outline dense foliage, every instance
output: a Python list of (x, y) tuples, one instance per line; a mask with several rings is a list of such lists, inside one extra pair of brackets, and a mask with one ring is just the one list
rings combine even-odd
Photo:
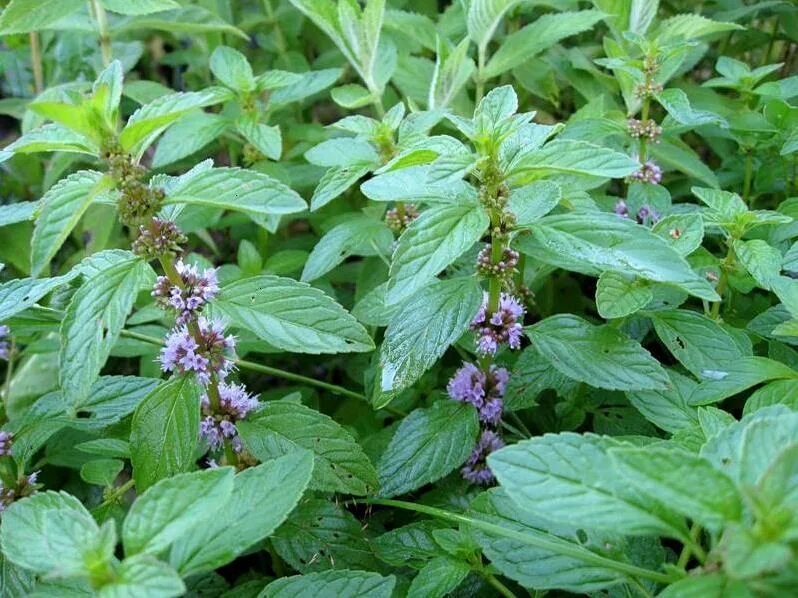
[(701, 597), (790, 596), (798, 586), (798, 88), (798, 5), (781, 0), (463, 0), (442, 6), (419, 0), (9, 0), (0, 17), (0, 357), (4, 374), (0, 444), (0, 596), (437, 597), (555, 595)]

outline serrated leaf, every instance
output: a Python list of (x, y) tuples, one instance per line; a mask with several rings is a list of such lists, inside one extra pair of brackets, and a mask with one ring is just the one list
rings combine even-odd
[(712, 467), (709, 461), (697, 455), (682, 450), (648, 447), (643, 449), (621, 448), (610, 449), (609, 453), (620, 470), (621, 475), (637, 488), (650, 496), (666, 502), (670, 508), (711, 529), (719, 530), (724, 524), (740, 520), (742, 510), (742, 499), (731, 479)]
[(514, 244), (516, 248), (535, 259), (551, 265), (582, 273), (594, 275), (608, 270), (628, 275), (635, 275), (643, 279), (673, 285), (697, 297), (711, 301), (718, 301), (719, 297), (707, 280), (692, 270), (688, 263), (663, 239), (646, 228), (612, 214), (592, 213), (546, 216), (535, 224), (534, 234), (519, 237)]
[(119, 136), (119, 141), (123, 149), (136, 156), (140, 156), (147, 147), (171, 124), (191, 111), (224, 101), (227, 92), (221, 92), (217, 89), (210, 88), (199, 92), (177, 92), (158, 98), (143, 106), (133, 113)]
[(483, 76), (490, 78), (496, 77), (530, 59), (557, 43), (563, 39), (590, 29), (606, 16), (601, 12), (596, 10), (579, 11), (545, 14), (504, 39), (498, 49), (491, 58), (483, 72)]
[(306, 209), (305, 201), (294, 191), (284, 184), (263, 173), (239, 168), (213, 168), (199, 173), (167, 192), (166, 203), (188, 204), (237, 211), (254, 216), (280, 215), (300, 212)]
[(514, 503), (532, 514), (552, 522), (635, 535), (657, 534), (680, 538), (685, 534), (684, 522), (656, 500), (648, 498), (612, 472), (613, 466), (608, 450), (615, 447), (623, 447), (624, 443), (608, 437), (567, 433), (548, 434), (503, 448), (489, 455), (488, 464), (504, 490)]
[(116, 30), (122, 32), (152, 29), (165, 32), (169, 34), (182, 33), (191, 33), (198, 34), (212, 32), (218, 32), (232, 34), (246, 41), (249, 39), (245, 33), (224, 20), (209, 10), (201, 6), (189, 5), (177, 9), (139, 16), (129, 19), (120, 24)]
[(370, 546), (363, 532), (362, 525), (350, 512), (339, 505), (322, 499), (311, 498), (297, 507), (291, 514), (288, 519), (272, 536), (271, 542), (280, 557), (296, 570), (305, 573), (330, 569), (365, 568), (377, 567), (377, 562), (372, 554)]
[(255, 118), (246, 116), (241, 118), (237, 123), (237, 128), (240, 134), (260, 152), (268, 158), (275, 160), (279, 160), (282, 153), (282, 136), (279, 126), (272, 126), (258, 122)]
[(387, 300), (389, 304), (398, 302), (409, 297), (432, 280), (444, 269), (451, 264), (481, 238), (489, 224), (489, 217), (483, 208), (475, 204), (464, 204), (429, 208), (420, 215), (401, 235), (392, 259), (387, 292)]
[(139, 495), (126, 515), (122, 529), (122, 537), (126, 556), (142, 553), (157, 555), (221, 509), (232, 495), (234, 471), (233, 467), (221, 467), (179, 474), (158, 482)]
[(475, 42), (483, 53), (503, 17), (517, 2), (517, 0), (474, 0), (469, 4), (466, 20), (469, 37)]
[(195, 382), (187, 376), (174, 378), (159, 385), (139, 404), (133, 416), (130, 439), (133, 472), (137, 490), (140, 494), (159, 480), (187, 470), (193, 464), (199, 431), (199, 390)]
[(139, 290), (150, 287), (154, 281), (154, 273), (146, 262), (130, 254), (129, 258), (88, 278), (69, 302), (60, 328), (61, 348), (59, 354), (59, 381), (67, 403), (75, 407), (82, 403), (99, 374), (119, 336)]
[(603, 147), (582, 141), (566, 140), (554, 140), (535, 151), (522, 154), (521, 158), (513, 161), (509, 166), (509, 174), (526, 180), (530, 177), (545, 176), (546, 174), (585, 175), (603, 178), (622, 178), (636, 172), (640, 167), (639, 163), (625, 154)]
[(257, 598), (317, 598), (321, 596), (335, 596), (341, 598), (391, 598), (396, 580), (393, 576), (384, 577), (376, 573), (364, 571), (343, 570), (341, 571), (329, 571), (281, 578), (271, 583), (259, 594)]
[[(473, 529), (476, 540), (493, 565), (504, 575), (519, 582), (523, 587), (541, 589), (560, 589), (578, 593), (592, 592), (618, 583), (622, 578), (618, 572), (580, 559), (535, 547), (513, 539), (494, 535), (479, 529)], [(479, 497), (471, 503), (468, 515), (475, 519), (570, 546), (575, 551), (589, 554), (590, 549), (576, 541), (577, 533), (568, 526), (561, 526), (560, 534), (556, 536), (547, 532), (545, 527), (552, 527), (550, 522), (529, 513), (513, 502), (502, 489), (493, 489)], [(569, 532), (573, 532), (570, 537), (563, 537)]]
[(375, 346), (366, 330), (342, 307), (323, 292), (308, 285), (291, 279), (267, 275), (244, 279), (225, 286), (213, 306), (234, 324), (250, 331), (260, 338), (283, 350), (304, 353), (338, 353), (371, 351)]
[(229, 123), (220, 115), (200, 111), (196, 113), (187, 115), (181, 118), (174, 124), (168, 128), (161, 138), (156, 148), (152, 163), (154, 168), (159, 168), (175, 162), (200, 150), (218, 138), (227, 127)]
[(670, 116), (680, 124), (690, 126), (699, 126), (707, 124), (715, 124), (724, 128), (728, 127), (728, 123), (719, 115), (713, 112), (693, 109), (690, 103), (688, 97), (685, 92), (677, 88), (669, 88), (657, 94), (657, 100), (663, 106)]
[(59, 277), (41, 279), (29, 278), (10, 280), (0, 285), (0, 321), (6, 320), (34, 305), (46, 295), (55, 289), (68, 283), (78, 275), (77, 271), (73, 270), (68, 273)]
[(23, 154), (61, 151), (88, 154), (96, 157), (99, 153), (99, 147), (89, 139), (58, 124), (50, 123), (26, 133), (7, 146), (0, 150), (0, 164), (16, 153)]
[(311, 210), (316, 211), (343, 193), (358, 181), (362, 177), (374, 169), (374, 165), (370, 163), (358, 164), (353, 166), (332, 168), (323, 175), (318, 185), (314, 191), (311, 201)]
[[(41, 209), (37, 217), (31, 242), (31, 274), (36, 277), (49, 263), (101, 190), (104, 177), (102, 173), (94, 171), (79, 171), (68, 176), (51, 187), (42, 197)], [(109, 180), (105, 179), (107, 185)]]
[(355, 495), (367, 495), (377, 487), (377, 474), (368, 458), (351, 434), (328, 416), (302, 405), (281, 401), (270, 401), (257, 414), (238, 424), (240, 434), (246, 448), (257, 458), (262, 461), (296, 451), (296, 446), (313, 452), (313, 474), (310, 487), (317, 490)]
[(570, 377), (595, 387), (613, 390), (648, 390), (663, 389), (668, 386), (669, 380), (663, 368), (641, 345), (613, 327), (607, 326), (595, 326), (576, 316), (563, 314), (550, 317), (524, 330), (536, 348), (557, 370)]
[(407, 598), (442, 598), (456, 589), (468, 575), (471, 569), (468, 563), (448, 556), (442, 556), (434, 559), (425, 565), (413, 579), (408, 590)]
[(179, 9), (180, 5), (173, 0), (101, 0), (106, 9), (120, 14), (131, 15), (138, 15), (155, 13), (166, 10)]
[(190, 536), (172, 545), (169, 561), (178, 571), (185, 576), (213, 570), (231, 561), (246, 550), (271, 534), (296, 506), (310, 480), (313, 467), (313, 458), (308, 452), (296, 450), (285, 455), (246, 469), (235, 476), (232, 496), (229, 501), (198, 529), (193, 530)]
[(440, 281), (426, 287), (404, 304), (388, 325), (382, 347), (380, 361), (382, 368), (380, 388), (384, 393), (395, 393), (410, 386), (443, 355), (449, 345), (453, 344), (468, 328), (482, 301), (482, 292), (475, 278), (469, 277)]
[(99, 598), (124, 598), (137, 595), (149, 595), (169, 598), (183, 595), (186, 590), (185, 585), (176, 571), (166, 564), (154, 557), (146, 554), (140, 554), (123, 560), (116, 569), (114, 581), (103, 586), (98, 593)]
[(228, 87), (237, 91), (247, 93), (253, 91), (256, 86), (255, 78), (251, 67), (245, 56), (238, 51), (228, 46), (217, 46), (211, 55), (209, 61), (209, 67), (214, 76)]
[(596, 289), (596, 306), (599, 313), (604, 319), (620, 318), (630, 315), (642, 309), (652, 301), (654, 296), (652, 290), (644, 283), (637, 282), (633, 277), (625, 276), (619, 272), (605, 271), (599, 277)]
[(476, 411), (472, 406), (442, 399), (429, 408), (415, 410), (403, 420), (381, 458), (377, 468), (380, 484), (380, 496), (389, 497), (406, 493), (438, 480), (462, 464), (471, 452), (479, 429)]
[(8, 35), (43, 30), (63, 17), (72, 14), (84, 5), (83, 0), (11, 0), (0, 16), (0, 35)]

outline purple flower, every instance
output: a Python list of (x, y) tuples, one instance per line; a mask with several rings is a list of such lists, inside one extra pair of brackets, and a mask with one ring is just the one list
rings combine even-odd
[(519, 349), (523, 328), (521, 322), (526, 309), (512, 296), (506, 293), (501, 293), (498, 310), (492, 314), (487, 313), (488, 294), (484, 296), (483, 303), (471, 324), (471, 328), (478, 332), (477, 345), (477, 352), (481, 355), (495, 355), (500, 344), (505, 343), (512, 349)]
[(662, 179), (662, 169), (652, 160), (647, 160), (638, 171), (629, 176), (629, 181), (636, 181), (649, 184), (659, 184)]
[(7, 456), (11, 454), (11, 450), (13, 443), (13, 434), (9, 432), (5, 431), (0, 431), (0, 456)]
[(223, 380), (233, 368), (233, 362), (227, 357), (235, 348), (235, 339), (231, 336), (225, 336), (222, 324), (218, 320), (210, 321), (200, 316), (197, 323), (199, 339), (195, 339), (186, 324), (174, 328), (167, 337), (159, 358), (162, 370), (179, 373), (194, 372), (200, 383), (207, 386), (211, 379), (211, 375), (215, 373), (219, 380)]
[(8, 360), (10, 353), (10, 345), (6, 338), (10, 333), (10, 328), (6, 325), (0, 325), (0, 359), (4, 360)]
[(638, 211), (637, 216), (637, 222), (640, 224), (655, 224), (660, 218), (659, 213), (652, 207), (645, 203)]
[(164, 309), (171, 308), (178, 312), (177, 323), (184, 324), (194, 317), (201, 308), (218, 294), (219, 290), (216, 268), (205, 269), (201, 275), (195, 265), (186, 265), (182, 260), (178, 260), (175, 266), (181, 280), (181, 285), (173, 285), (167, 276), (159, 276), (156, 281), (151, 294)]
[(462, 367), (456, 372), (447, 385), (447, 392), (454, 401), (471, 403), (478, 411), (480, 420), (491, 425), (497, 425), (500, 421), (503, 408), (502, 396), (504, 395), (509, 374), (506, 369), (491, 365), (487, 372), (470, 363), (464, 363)]
[(481, 435), (471, 454), (465, 464), (461, 469), (461, 475), (468, 481), (474, 484), (483, 485), (489, 485), (495, 481), (495, 477), (488, 467), (486, 461), (487, 456), (491, 453), (505, 446), (505, 444), (501, 437), (495, 432), (491, 430), (483, 430)]
[(615, 213), (623, 218), (628, 218), (629, 214), (628, 207), (625, 201), (622, 199), (615, 204), (614, 211)]
[(218, 387), (219, 399), (219, 409), (216, 413), (212, 407), (210, 398), (206, 392), (202, 397), (201, 402), (203, 417), (200, 427), (200, 435), (208, 444), (211, 450), (219, 450), (223, 445), (225, 439), (229, 440), (235, 452), (239, 452), (243, 449), (238, 433), (236, 422), (244, 418), (259, 405), (258, 400), (246, 391), (243, 385), (231, 383), (220, 383)]

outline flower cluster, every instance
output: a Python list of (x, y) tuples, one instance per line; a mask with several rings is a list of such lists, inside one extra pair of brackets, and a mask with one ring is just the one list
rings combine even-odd
[(7, 431), (0, 431), (0, 457), (7, 456), (11, 454), (11, 450), (13, 443), (13, 434)]
[(214, 411), (209, 395), (205, 393), (202, 398), (202, 408), (203, 418), (200, 425), (200, 435), (208, 444), (212, 450), (218, 450), (223, 446), (225, 439), (229, 440), (233, 450), (237, 453), (241, 452), (242, 448), (236, 425), (237, 421), (243, 419), (259, 405), (258, 400), (248, 393), (243, 385), (222, 383), (218, 385), (219, 403), (218, 410)]
[(4, 360), (8, 360), (10, 355), (10, 344), (7, 338), (10, 333), (10, 328), (6, 325), (0, 325), (0, 359)]
[(151, 187), (142, 180), (146, 175), (146, 169), (135, 162), (134, 158), (119, 147), (111, 147), (105, 149), (105, 157), (110, 169), (110, 174), (117, 183), (120, 194), (118, 202), (118, 209), (120, 220), (127, 226), (137, 226), (152, 218), (161, 208), (165, 195), (163, 189)]
[(491, 247), (489, 244), (479, 252), (477, 259), (477, 272), (484, 277), (497, 277), (505, 279), (509, 278), (515, 273), (519, 258), (519, 253), (508, 247), (503, 248), (501, 260), (493, 264)]
[(503, 398), (509, 376), (507, 369), (491, 365), (486, 371), (471, 363), (464, 363), (462, 367), (456, 372), (447, 385), (448, 394), (453, 400), (472, 404), (477, 410), (481, 421), (495, 426), (500, 423), (503, 407)]
[(477, 352), (481, 355), (495, 355), (499, 346), (504, 343), (508, 344), (511, 349), (519, 349), (523, 327), (521, 321), (526, 310), (513, 296), (503, 292), (500, 296), (499, 306), (495, 313), (488, 314), (488, 297), (485, 293), (482, 306), (471, 323), (471, 328), (477, 332)]
[[(636, 221), (640, 224), (650, 225), (655, 223), (660, 219), (660, 215), (657, 210), (648, 204), (644, 204), (638, 211), (636, 217)], [(628, 206), (624, 200), (619, 200), (615, 205), (614, 212), (625, 219), (630, 217)]]
[(153, 218), (148, 227), (141, 225), (139, 229), (139, 235), (132, 244), (132, 250), (135, 254), (143, 257), (148, 260), (156, 259), (163, 256), (173, 257), (182, 251), (181, 244), (188, 242), (186, 238), (174, 222), (157, 218)]
[(658, 125), (652, 118), (644, 121), (633, 118), (629, 118), (627, 121), (627, 128), (629, 135), (633, 138), (645, 138), (654, 143), (659, 143), (659, 138), (662, 133), (662, 127)]
[(388, 227), (396, 233), (400, 233), (404, 230), (418, 217), (419, 213), (415, 204), (409, 203), (405, 203), (401, 208), (395, 207), (387, 210), (385, 216), (385, 222)]
[(662, 169), (652, 160), (647, 160), (638, 171), (629, 176), (629, 180), (650, 184), (659, 184), (662, 179)]
[(462, 477), (474, 484), (483, 485), (489, 485), (495, 481), (495, 477), (487, 465), (486, 460), (489, 454), (505, 446), (503, 439), (494, 431), (486, 428), (482, 433), (470, 456), (461, 470)]
[(216, 320), (211, 321), (201, 316), (197, 321), (197, 339), (186, 324), (180, 325), (173, 329), (167, 337), (159, 358), (162, 370), (179, 373), (194, 372), (199, 382), (206, 387), (214, 374), (218, 380), (224, 380), (234, 366), (228, 355), (235, 347), (235, 337), (225, 336), (222, 324)]
[(15, 488), (8, 488), (0, 482), (0, 513), (6, 510), (14, 501), (30, 495), (35, 494), (38, 487), (38, 471), (26, 476), (23, 476), (19, 479)]
[(172, 308), (178, 311), (177, 324), (184, 324), (195, 317), (197, 312), (218, 293), (219, 287), (215, 268), (209, 268), (200, 273), (196, 266), (185, 264), (182, 260), (178, 260), (175, 266), (181, 281), (181, 285), (175, 285), (165, 276), (158, 277), (151, 294), (163, 308)]

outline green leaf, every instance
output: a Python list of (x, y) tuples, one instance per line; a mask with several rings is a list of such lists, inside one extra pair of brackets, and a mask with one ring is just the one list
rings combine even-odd
[(683, 521), (655, 499), (646, 497), (616, 474), (608, 450), (617, 447), (625, 447), (624, 443), (608, 437), (567, 433), (549, 434), (520, 442), (492, 453), (488, 458), (488, 464), (506, 493), (522, 510), (552, 522), (631, 535), (643, 535), (654, 534), (684, 539), (686, 531)]
[(298, 81), (275, 90), (270, 96), (268, 106), (271, 109), (276, 109), (290, 103), (299, 101), (303, 99), (319, 93), (334, 84), (342, 74), (342, 69), (337, 68), (315, 71), (311, 71), (304, 73), (298, 73)]
[(461, 277), (437, 282), (422, 289), (410, 300), (402, 305), (401, 309), (391, 320), (386, 331), (381, 351), (380, 363), (382, 368), (380, 387), (383, 392), (395, 393), (408, 387), (421, 377), (468, 328), (482, 301), (482, 292), (475, 277)]
[(350, 512), (339, 505), (325, 500), (311, 498), (301, 504), (293, 511), (288, 519), (272, 536), (271, 542), (280, 557), (293, 568), (303, 573), (331, 569), (370, 568), (378, 567), (360, 522)]
[(188, 204), (237, 211), (253, 216), (281, 215), (300, 212), (306, 209), (305, 201), (292, 189), (268, 175), (255, 171), (238, 168), (213, 168), (198, 173), (169, 191), (166, 198), (166, 203)]
[(149, 265), (141, 259), (130, 254), (128, 258), (88, 278), (73, 296), (68, 305), (60, 329), (61, 347), (59, 355), (59, 381), (67, 402), (74, 407), (82, 403), (99, 374), (119, 336), (139, 290), (151, 287), (155, 277)]
[[(504, 575), (516, 581), (525, 587), (541, 590), (550, 589), (560, 589), (576, 593), (590, 593), (618, 583), (624, 578), (615, 570), (588, 562), (584, 560), (527, 544), (515, 539), (495, 535), (474, 527), (472, 532), (487, 558)], [(577, 540), (577, 530), (567, 525), (555, 528), (559, 533), (555, 536), (546, 530), (552, 527), (550, 522), (529, 513), (510, 500), (502, 489), (493, 489), (476, 498), (471, 504), (468, 515), (473, 518), (552, 542), (567, 545), (573, 551), (584, 553), (589, 559), (591, 550), (598, 550), (596, 546), (587, 547)]]
[(68, 283), (79, 274), (75, 269), (59, 277), (41, 279), (29, 278), (10, 280), (0, 285), (0, 321), (6, 320), (35, 304), (46, 295), (55, 289)]
[(516, 4), (518, 0), (474, 0), (469, 4), (466, 21), (469, 36), (483, 53), (494, 34), (504, 15)]
[(655, 32), (655, 37), (658, 44), (663, 45), (679, 40), (690, 41), (719, 33), (743, 29), (743, 27), (734, 23), (714, 21), (697, 14), (680, 14), (664, 20), (659, 25)]
[(191, 111), (224, 101), (229, 92), (221, 91), (217, 88), (211, 88), (198, 92), (177, 92), (162, 96), (143, 106), (133, 113), (119, 136), (119, 141), (123, 149), (136, 156), (140, 156), (168, 126)]
[(262, 275), (237, 281), (223, 287), (219, 296), (214, 303), (214, 308), (236, 325), (252, 332), (258, 337), (283, 350), (302, 353), (332, 353), (367, 352), (374, 349), (373, 341), (364, 328), (341, 306), (323, 292), (306, 284), (291, 279), (268, 275)]
[(95, 459), (84, 464), (81, 468), (80, 473), (81, 479), (88, 483), (110, 488), (124, 466), (124, 462), (117, 459)]
[(595, 387), (613, 390), (652, 390), (666, 388), (670, 381), (660, 364), (638, 343), (615, 328), (608, 326), (594, 326), (577, 316), (562, 314), (553, 316), (525, 329), (528, 336), (536, 348), (557, 370), (570, 377)]
[(560, 186), (550, 181), (538, 181), (511, 190), (509, 198), (509, 206), (516, 219), (517, 227), (529, 227), (540, 218), (544, 216), (558, 205), (562, 198), (562, 191)]
[(246, 448), (257, 458), (262, 461), (294, 452), (298, 446), (313, 452), (313, 476), (310, 485), (311, 489), (355, 495), (367, 495), (377, 488), (377, 474), (368, 458), (351, 434), (328, 416), (302, 405), (283, 401), (270, 401), (254, 416), (238, 424), (239, 432)]
[(236, 122), (237, 129), (242, 136), (260, 152), (268, 158), (275, 160), (279, 160), (282, 153), (282, 136), (279, 126), (271, 126), (258, 122), (255, 117), (248, 116), (244, 116)]
[(228, 23), (206, 8), (192, 5), (173, 10), (159, 12), (151, 15), (141, 15), (125, 21), (116, 28), (119, 33), (152, 29), (165, 32), (171, 35), (182, 33), (199, 33), (218, 32), (232, 34), (248, 42), (249, 38), (244, 32)]
[(374, 165), (370, 163), (365, 164), (357, 164), (352, 166), (331, 168), (323, 175), (311, 198), (311, 210), (316, 211), (338, 197), (358, 181), (362, 177), (373, 170)]
[(448, 556), (441, 556), (432, 560), (415, 576), (408, 589), (407, 598), (442, 598), (457, 588), (465, 579), (471, 571), (469, 564)]
[(697, 385), (693, 380), (669, 369), (668, 374), (671, 380), (670, 388), (658, 391), (642, 391), (630, 392), (626, 395), (630, 402), (646, 419), (667, 432), (674, 433), (694, 427), (698, 425), (698, 416), (697, 409), (688, 404), (688, 398)]
[(131, 447), (131, 460), (137, 490), (140, 494), (159, 480), (187, 470), (194, 462), (194, 452), (199, 432), (199, 389), (189, 376), (174, 378), (158, 386), (139, 404), (133, 416), (130, 439)]
[(692, 575), (682, 579), (664, 589), (658, 598), (752, 598), (755, 596), (746, 587), (744, 582), (738, 580), (730, 579), (725, 573), (711, 573), (699, 575)]
[(376, 168), (379, 164), (379, 157), (372, 144), (364, 139), (348, 137), (339, 137), (324, 141), (305, 152), (304, 157), (311, 163), (319, 166), (330, 167), (351, 167), (363, 164), (372, 164)]
[(380, 559), (393, 566), (408, 566), (419, 570), (428, 562), (434, 558), (445, 554), (433, 535), (435, 531), (442, 528), (445, 524), (432, 520), (422, 520), (396, 528), (377, 537), (374, 541), (375, 552)]
[(311, 478), (314, 460), (308, 451), (295, 450), (285, 455), (246, 469), (235, 476), (232, 496), (228, 502), (188, 536), (172, 545), (169, 562), (184, 576), (210, 571), (226, 564), (271, 534), (285, 519), (296, 506)]
[(699, 456), (682, 450), (649, 447), (641, 449), (629, 448), (618, 448), (608, 451), (623, 477), (632, 485), (653, 498), (664, 501), (670, 508), (713, 530), (720, 530), (724, 524), (740, 520), (742, 509), (742, 500), (732, 480), (714, 468), (710, 462)]
[(483, 76), (487, 78), (493, 78), (515, 67), (532, 58), (565, 38), (590, 29), (606, 16), (601, 12), (596, 10), (579, 11), (545, 14), (533, 22), (506, 37), (491, 58), (483, 72)]
[(755, 385), (769, 380), (798, 378), (798, 372), (779, 362), (764, 357), (752, 356), (746, 356), (734, 361), (723, 363), (712, 369), (702, 371), (700, 378), (702, 382), (697, 386), (688, 399), (689, 404), (696, 406), (705, 405), (717, 402), (743, 391)]
[(120, 14), (129, 15), (138, 15), (149, 14), (167, 10), (179, 9), (180, 5), (174, 0), (102, 0), (102, 4), (109, 10)]
[(156, 148), (152, 163), (153, 168), (158, 168), (168, 165), (199, 151), (218, 138), (228, 126), (228, 121), (220, 115), (199, 111), (180, 118), (176, 123), (169, 127), (161, 138)]
[(39, 201), (22, 201), (0, 206), (0, 227), (34, 220), (41, 205)]
[(396, 303), (411, 296), (430, 282), (444, 269), (451, 264), (481, 238), (489, 224), (489, 217), (482, 207), (477, 204), (463, 204), (429, 208), (420, 215), (401, 235), (392, 259), (387, 294), (387, 304)]
[(251, 67), (245, 56), (238, 51), (228, 46), (217, 46), (210, 57), (209, 67), (214, 76), (226, 86), (239, 92), (248, 93), (254, 91), (256, 86), (255, 78)]
[(508, 167), (508, 174), (524, 179), (552, 174), (577, 175), (586, 175), (603, 178), (624, 178), (641, 168), (639, 163), (625, 154), (587, 142), (561, 139), (553, 141), (534, 151), (521, 153), (519, 157), (513, 160)]
[(701, 161), (700, 156), (689, 146), (676, 137), (661, 137), (660, 143), (649, 146), (650, 154), (663, 166), (675, 169), (711, 187), (718, 187), (719, 183), (713, 171)]
[(389, 497), (406, 493), (439, 479), (451, 472), (465, 461), (473, 448), (479, 428), (476, 410), (470, 405), (458, 403), (450, 400), (442, 400), (425, 409), (416, 409), (403, 419), (380, 460), (377, 468), (380, 485), (380, 496)]
[(165, 598), (175, 597), (184, 595), (186, 588), (178, 573), (168, 565), (152, 556), (145, 554), (140, 554), (123, 560), (116, 569), (114, 581), (103, 586), (97, 595), (101, 598), (124, 598), (134, 596), (157, 596)]
[(122, 529), (122, 537), (126, 556), (144, 553), (156, 555), (216, 514), (231, 497), (233, 490), (234, 469), (230, 467), (220, 467), (179, 474), (161, 480), (139, 495), (126, 515)]
[(724, 128), (728, 128), (728, 124), (725, 119), (713, 112), (693, 109), (690, 103), (688, 97), (685, 92), (677, 88), (669, 88), (657, 94), (657, 101), (663, 106), (670, 116), (680, 124), (693, 127), (708, 124), (717, 124)]
[(604, 319), (620, 318), (633, 314), (648, 305), (655, 298), (651, 289), (645, 282), (638, 281), (633, 278), (614, 271), (604, 271), (599, 277), (596, 289), (596, 306), (599, 313)]
[(335, 596), (339, 598), (391, 598), (396, 581), (393, 576), (384, 577), (376, 573), (363, 571), (347, 570), (331, 571), (282, 578), (270, 583), (257, 598), (316, 598), (322, 596)]
[(99, 155), (99, 148), (93, 141), (58, 124), (50, 123), (26, 133), (7, 146), (0, 150), (0, 163), (11, 157), (14, 153), (23, 154), (60, 151), (87, 154), (94, 156)]
[(334, 227), (324, 234), (314, 247), (305, 264), (301, 277), (302, 282), (310, 282), (324, 275), (352, 255), (371, 255), (376, 251), (372, 248), (390, 248), (393, 241), (393, 234), (382, 221), (364, 215), (354, 217)]
[(50, 262), (58, 250), (94, 200), (99, 192), (103, 191), (111, 182), (102, 173), (94, 171), (78, 171), (61, 180), (50, 188), (42, 198), (41, 208), (36, 221), (31, 242), (31, 274), (36, 277)]
[(695, 251), (701, 246), (704, 236), (704, 228), (703, 219), (690, 214), (671, 214), (661, 219), (653, 226), (652, 231), (667, 241), (681, 256), (685, 257)]
[(75, 12), (85, 5), (82, 0), (11, 0), (0, 16), (0, 35), (9, 35), (43, 30), (60, 19)]
[(711, 301), (718, 301), (719, 297), (707, 280), (692, 270), (689, 264), (663, 239), (646, 228), (611, 214), (594, 213), (586, 214), (575, 213), (543, 217), (535, 225), (534, 234), (522, 236), (516, 240), (515, 247), (535, 259), (554, 266), (577, 272), (594, 275), (607, 271), (613, 271), (675, 286), (699, 298)]
[(713, 320), (695, 312), (683, 310), (652, 312), (651, 316), (658, 336), (680, 363), (698, 378), (702, 377), (706, 371), (714, 371), (722, 369), (724, 365), (752, 355), (750, 346), (745, 350), (737, 344), (731, 334)]
[(61, 576), (87, 575), (87, 564), (96, 560), (102, 561), (112, 558), (115, 542), (113, 527), (101, 531), (94, 519), (78, 499), (64, 492), (46, 491), (15, 502), (3, 513), (0, 539), (3, 555), (16, 565), (40, 574), (49, 575), (56, 573)]
[(469, 39), (465, 37), (455, 48), (449, 48), (448, 42), (438, 37), (436, 43), (436, 62), (430, 84), (427, 103), (429, 110), (448, 108), (471, 77), (476, 68), (473, 61), (468, 57)]

